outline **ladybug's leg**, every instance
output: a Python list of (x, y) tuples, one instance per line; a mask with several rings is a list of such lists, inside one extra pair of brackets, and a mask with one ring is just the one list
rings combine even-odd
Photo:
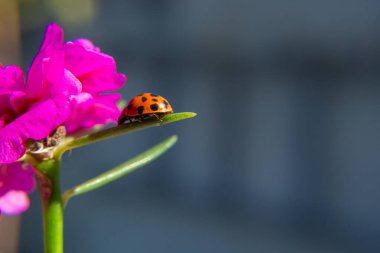
[(150, 114), (155, 117), (162, 122), (162, 119), (156, 114)]
[(135, 122), (135, 118), (133, 117), (128, 117), (129, 123), (129, 124), (127, 125), (132, 126), (132, 123)]
[(132, 123), (136, 122), (136, 117), (128, 117), (128, 119), (131, 126), (131, 122)]

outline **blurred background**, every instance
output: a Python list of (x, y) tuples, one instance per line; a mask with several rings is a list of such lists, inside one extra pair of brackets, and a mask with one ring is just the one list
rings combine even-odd
[[(167, 98), (176, 111), (193, 111), (199, 113), (196, 118), (118, 138), (75, 150), (64, 158), (62, 177), (66, 189), (117, 165), (173, 134), (179, 134), (179, 143), (161, 158), (148, 166), (104, 188), (73, 199), (65, 212), (65, 252), (182, 252), (232, 253), (261, 252), (380, 252), (380, 2), (375, 0), (297, 0), (293, 1), (235, 0), (150, 1), (122, 0), (105, 1), (97, 0), (19, 0), (21, 62), (25, 70), (29, 66), (41, 43), (46, 23), (54, 21), (65, 29), (65, 40), (73, 40), (79, 37), (89, 38), (106, 53), (115, 57), (119, 71), (127, 75), (128, 80), (121, 92), (126, 100), (144, 91), (157, 93)], [(43, 245), (39, 198), (35, 191), (32, 196), (32, 207), (22, 216), (20, 252), (41, 252)]]

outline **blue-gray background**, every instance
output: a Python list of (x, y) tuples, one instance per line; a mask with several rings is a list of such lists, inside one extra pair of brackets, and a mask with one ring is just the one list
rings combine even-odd
[[(117, 60), (119, 70), (129, 77), (121, 92), (126, 99), (145, 91), (161, 94), (169, 100), (176, 111), (195, 111), (199, 117), (167, 126), (148, 130), (75, 150), (64, 158), (62, 174), (64, 189), (70, 187), (117, 165), (173, 134), (179, 134), (178, 144), (161, 158), (145, 168), (102, 189), (73, 199), (65, 214), (65, 252), (205, 252), (209, 253), (274, 252), (380, 252), (380, 2), (376, 0), (306, 0), (284, 1), (280, 0), (228, 1), (205, 0), (177, 1), (93, 1), (26, 1), (21, 1), (21, 15), (24, 67), (29, 65), (41, 42), (45, 25), (49, 21), (58, 22), (65, 30), (65, 40), (87, 37)], [(23, 216), (20, 252), (41, 252), (42, 245), (40, 209), (38, 195), (33, 193), (31, 209)]]

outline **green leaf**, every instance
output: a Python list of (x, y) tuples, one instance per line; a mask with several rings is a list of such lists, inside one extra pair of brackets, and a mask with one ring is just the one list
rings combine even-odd
[(71, 139), (64, 143), (60, 146), (55, 149), (54, 153), (54, 157), (59, 160), (65, 151), (66, 151), (93, 143), (104, 140), (131, 133), (155, 126), (159, 126), (190, 118), (194, 117), (198, 114), (191, 112), (183, 112), (179, 113), (168, 114), (158, 119), (153, 117), (151, 118), (145, 119), (141, 122), (136, 122), (125, 124), (110, 128), (98, 131), (98, 132), (83, 136), (75, 139)]
[(68, 190), (63, 194), (63, 202), (65, 206), (71, 197), (85, 193), (96, 189), (114, 181), (124, 176), (129, 174), (146, 165), (154, 160), (164, 153), (169, 149), (175, 144), (177, 140), (177, 136), (173, 135), (156, 145), (137, 156), (126, 162), (102, 174)]

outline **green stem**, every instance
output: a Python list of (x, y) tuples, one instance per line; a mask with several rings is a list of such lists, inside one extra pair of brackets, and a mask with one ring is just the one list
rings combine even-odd
[(44, 241), (45, 253), (63, 253), (63, 206), (60, 191), (60, 160), (49, 160), (39, 164), (36, 176), (41, 198), (43, 213), (44, 237)]

